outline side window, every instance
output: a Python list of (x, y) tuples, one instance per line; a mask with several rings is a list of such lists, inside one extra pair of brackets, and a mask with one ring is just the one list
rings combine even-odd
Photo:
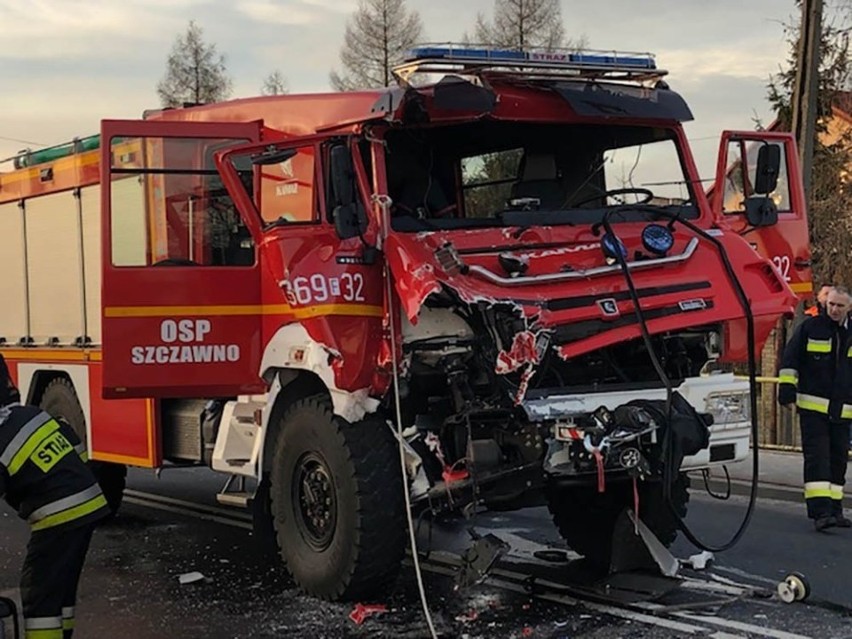
[(518, 148), (461, 158), (461, 169), (462, 187), (464, 199), (465, 218), (488, 218), (505, 209), (508, 201), (512, 194), (512, 186), (518, 179), (521, 159), (524, 153), (523, 148)]
[[(333, 183), (333, 169), (331, 163), (331, 149), (336, 146), (342, 145), (346, 146), (346, 142), (340, 139), (336, 139), (322, 145), (324, 187), (325, 193), (324, 193), (326, 216), (328, 222), (333, 222), (333, 213), (335, 208), (338, 204), (334, 196)], [(358, 143), (357, 147), (360, 160), (366, 174), (366, 180), (368, 189), (372, 189), (373, 178), (371, 148), (369, 142), (363, 140)], [(369, 199), (369, 193), (361, 194)], [(355, 187), (357, 192), (357, 184)]]
[(114, 142), (112, 147), (111, 220), (111, 259), (114, 266), (236, 266), (253, 265), (255, 258), (253, 241), (230, 196), (221, 181), (213, 163), (214, 152), (245, 140), (149, 137), (124, 139)]
[(670, 139), (662, 139), (641, 144), (606, 150), (602, 157), (602, 165), (607, 190), (625, 189), (630, 190), (640, 189), (644, 192), (624, 194), (609, 196), (604, 204), (609, 206), (640, 201), (648, 197), (645, 192), (650, 192), (649, 204), (662, 206), (667, 205), (681, 205), (690, 201), (690, 193), (684, 180), (684, 172), (675, 142)]
[[(256, 164), (260, 180), (259, 196), (255, 201), (264, 224), (311, 223), (318, 221), (317, 200), (315, 196), (315, 169), (316, 148), (312, 145), (292, 148), (292, 155), (279, 162)], [(242, 158), (238, 156), (235, 161), (239, 162)]]
[[(728, 143), (727, 156), (728, 166), (726, 171), (724, 197), (722, 206), (723, 214), (743, 214), (746, 210), (745, 200), (754, 197), (764, 197), (754, 193), (753, 188), (755, 181), (756, 168), (758, 152), (764, 142), (760, 141), (748, 142), (740, 140), (732, 140)], [(784, 144), (770, 141), (770, 144), (779, 148), (781, 161), (776, 189), (769, 196), (774, 202), (779, 212), (791, 211), (791, 203), (787, 166), (787, 161)]]

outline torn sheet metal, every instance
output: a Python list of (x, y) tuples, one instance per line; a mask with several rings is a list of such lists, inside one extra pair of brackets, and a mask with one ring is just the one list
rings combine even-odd
[(540, 362), (537, 346), (537, 341), (538, 337), (536, 333), (527, 330), (515, 334), (511, 348), (507, 351), (503, 350), (498, 353), (495, 369), (496, 373), (503, 375), (510, 373), (531, 365), (536, 365)]
[(479, 536), (471, 532), (474, 537), (474, 542), (465, 552), (462, 556), (462, 565), (456, 579), (456, 589), (464, 589), (482, 582), (496, 563), (498, 559), (507, 553), (510, 549), (510, 545), (490, 533), (484, 536)]

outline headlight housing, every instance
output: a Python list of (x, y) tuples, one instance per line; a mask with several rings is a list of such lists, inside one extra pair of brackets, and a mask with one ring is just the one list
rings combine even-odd
[(733, 391), (729, 392), (712, 392), (705, 399), (705, 412), (710, 413), (714, 419), (714, 425), (724, 426), (728, 424), (745, 422), (751, 420), (750, 401), (750, 395), (748, 391)]

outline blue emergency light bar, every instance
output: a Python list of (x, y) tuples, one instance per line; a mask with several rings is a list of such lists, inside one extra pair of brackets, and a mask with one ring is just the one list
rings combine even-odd
[(636, 82), (640, 83), (655, 82), (668, 73), (664, 70), (658, 69), (653, 54), (645, 53), (560, 49), (545, 50), (539, 49), (527, 50), (500, 48), (478, 45), (461, 47), (451, 43), (423, 44), (409, 50), (404, 61), (393, 68), (393, 75), (402, 86), (411, 86), (411, 80), (415, 75), (450, 74), (511, 78), (517, 78), (525, 82), (566, 78)]
[(600, 68), (612, 67), (620, 69), (653, 70), (657, 69), (653, 56), (649, 54), (606, 52), (590, 52), (561, 49), (548, 51), (540, 50), (529, 51), (504, 49), (433, 46), (424, 46), (411, 49), (407, 53), (405, 61), (410, 62), (426, 60), (442, 60), (448, 62), (456, 61), (461, 63), (472, 62), (513, 65), (532, 63), (536, 64), (545, 63), (551, 68), (563, 67), (567, 69), (575, 69), (581, 66)]

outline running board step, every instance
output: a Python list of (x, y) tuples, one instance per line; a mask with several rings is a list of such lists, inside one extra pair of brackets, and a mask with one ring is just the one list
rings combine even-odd
[(216, 496), (217, 502), (223, 505), (244, 508), (248, 507), (253, 497), (253, 493), (246, 490), (246, 477), (240, 475), (232, 474), (228, 478), (225, 484)]
[(250, 504), (252, 498), (252, 494), (245, 492), (229, 492), (225, 493), (218, 493), (216, 496), (217, 502), (226, 506), (245, 508)]

